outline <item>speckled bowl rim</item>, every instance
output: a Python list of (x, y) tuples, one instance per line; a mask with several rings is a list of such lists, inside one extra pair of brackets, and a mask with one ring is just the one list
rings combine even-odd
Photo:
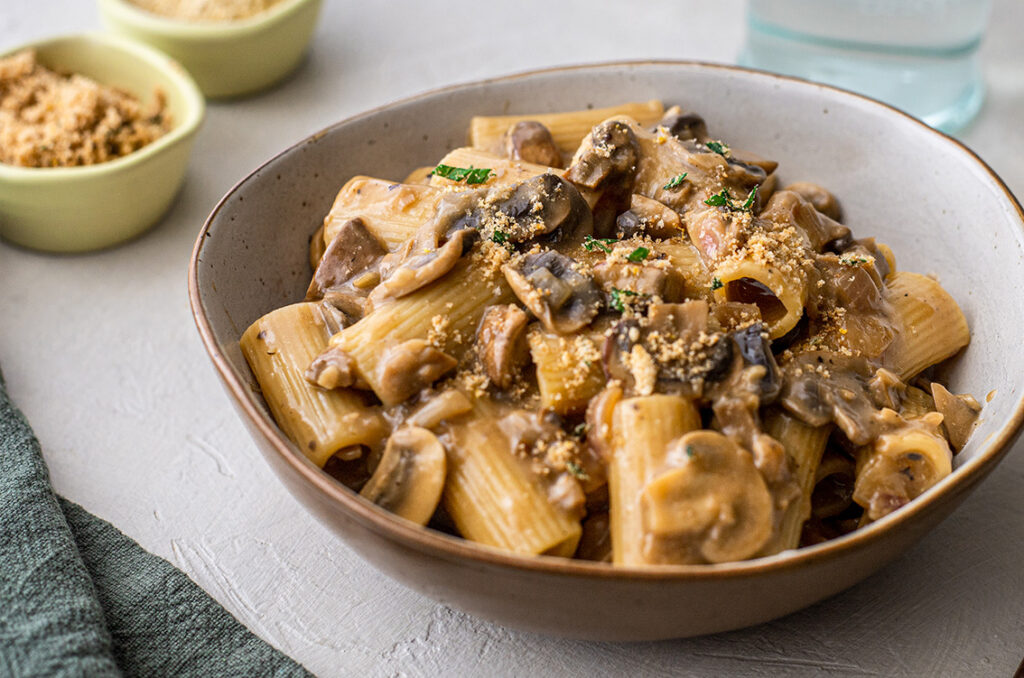
[(166, 134), (136, 151), (112, 160), (91, 165), (67, 167), (23, 167), (0, 163), (0, 181), (14, 183), (36, 183), (59, 182), (71, 179), (79, 180), (84, 178), (123, 171), (161, 153), (193, 135), (199, 128), (205, 116), (205, 100), (197, 84), (180, 64), (160, 51), (139, 42), (119, 36), (97, 32), (88, 32), (79, 34), (69, 34), (39, 40), (0, 52), (0, 59), (27, 49), (40, 49), (59, 43), (78, 43), (91, 42), (104, 48), (132, 55), (144, 62), (154, 71), (158, 71), (167, 76), (184, 99), (185, 114), (183, 120), (174, 122), (173, 128)]
[(295, 14), (317, 0), (283, 0), (265, 11), (244, 19), (224, 21), (191, 21), (164, 16), (147, 11), (125, 0), (97, 0), (101, 13), (107, 13), (148, 32), (179, 40), (213, 42), (232, 39), (261, 32)]
[(217, 343), (204, 306), (197, 279), (200, 258), (210, 227), (220, 212), (239, 188), (274, 160), (345, 125), (380, 114), (397, 105), (404, 105), (443, 93), (559, 72), (580, 72), (619, 67), (676, 66), (726, 72), (738, 72), (810, 86), (886, 109), (887, 114), (907, 119), (929, 133), (958, 146), (986, 172), (1015, 210), (1024, 232), (1024, 209), (1003, 181), (974, 151), (950, 136), (932, 128), (899, 109), (857, 93), (802, 79), (736, 66), (690, 60), (639, 60), (606, 62), (539, 69), (434, 89), (353, 115), (311, 135), (273, 156), (236, 184), (213, 209), (197, 237), (188, 273), (189, 296), (196, 327), (215, 367), (238, 406), (294, 472), (375, 533), (438, 558), (462, 560), (532, 572), (600, 579), (629, 580), (668, 580), (679, 581), (738, 578), (800, 568), (813, 562), (822, 564), (866, 546), (955, 493), (977, 481), (1006, 455), (1024, 424), (1024, 395), (1020, 396), (1009, 420), (984, 443), (983, 449), (928, 492), (892, 514), (844, 536), (819, 544), (752, 560), (706, 565), (622, 566), (550, 556), (524, 556), (468, 541), (408, 522), (368, 502), (310, 462), (248, 397), (250, 386), (239, 379)]

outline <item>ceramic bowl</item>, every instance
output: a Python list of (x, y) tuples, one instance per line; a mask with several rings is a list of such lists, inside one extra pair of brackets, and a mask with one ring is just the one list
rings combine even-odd
[(145, 104), (152, 101), (158, 89), (165, 95), (173, 127), (169, 133), (133, 153), (107, 162), (83, 167), (29, 168), (0, 164), (0, 236), (23, 246), (54, 252), (78, 252), (108, 247), (133, 237), (155, 224), (168, 208), (183, 181), (193, 141), (204, 117), (205, 103), (195, 83), (176, 62), (149, 47), (116, 36), (90, 34), (50, 39), (8, 50), (2, 57), (28, 48), (34, 49), (40, 62), (51, 69), (85, 75), (101, 83), (116, 86), (133, 94)]
[(318, 18), (322, 0), (283, 0), (266, 11), (244, 20), (221, 22), (197, 22), (177, 20), (145, 11), (125, 0), (98, 0), (103, 24), (110, 30), (144, 42), (164, 52), (179, 61), (192, 75), (205, 95), (212, 98), (234, 97), (255, 93), (276, 83), (296, 68), (307, 48)]
[[(681, 62), (644, 62), (556, 69), (480, 82), (424, 94), (347, 119), (280, 153), (238, 184), (214, 210), (198, 238), (190, 273), (190, 296), (199, 332), (231, 398), (270, 465), (302, 504), (364, 558), (397, 580), (437, 600), (502, 624), (547, 633), (594, 639), (630, 640), (681, 637), (743, 627), (778, 617), (842, 591), (894, 559), (952, 511), (1006, 453), (1024, 421), (1024, 371), (1019, 366), (1019, 328), (1024, 326), (1024, 306), (1010, 302), (1024, 286), (1024, 214), (999, 178), (967, 148), (898, 111), (866, 98), (820, 85), (737, 68)], [(813, 180), (833, 190), (842, 200), (846, 220), (856, 234), (876, 236), (893, 247), (902, 269), (936, 273), (964, 309), (973, 332), (972, 343), (948, 371), (953, 391), (993, 395), (969, 444), (957, 457), (955, 472), (909, 506), (861, 530), (827, 543), (756, 560), (710, 566), (621, 567), (548, 557), (519, 557), (414, 526), (370, 505), (309, 463), (278, 429), (261, 400), (237, 342), (242, 331), (262, 313), (302, 299), (310, 272), (306, 257), (307, 238), (321, 222), (340, 186), (355, 173), (397, 179), (412, 168), (435, 163), (447, 150), (464, 143), (470, 115), (575, 109), (657, 97), (703, 114), (715, 136), (779, 161), (783, 181)]]

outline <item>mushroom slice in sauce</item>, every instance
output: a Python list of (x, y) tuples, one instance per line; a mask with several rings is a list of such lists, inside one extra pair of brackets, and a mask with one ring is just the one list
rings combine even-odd
[(790, 190), (782, 190), (774, 193), (768, 201), (759, 217), (775, 222), (779, 225), (791, 224), (806, 234), (811, 247), (816, 251), (821, 252), (831, 243), (850, 237), (850, 229), (816, 209), (814, 204), (798, 193)]
[(645, 235), (657, 239), (667, 239), (680, 235), (683, 229), (681, 220), (678, 213), (657, 200), (634, 194), (631, 199), (630, 209), (618, 215), (616, 222), (616, 238), (627, 238), (639, 235)]
[(369, 480), (360, 492), (361, 496), (383, 508), (412, 522), (423, 525), (428, 522), (438, 506), (446, 476), (446, 455), (443, 446), (434, 434), (422, 427), (406, 426), (396, 430), (391, 436), (377, 466)]
[(640, 153), (640, 149), (635, 133), (626, 121), (612, 119), (597, 125), (579, 147), (565, 176), (572, 183), (597, 192), (597, 199), (592, 205), (595, 232), (601, 237), (607, 237), (613, 234), (616, 216), (630, 208)]
[(669, 134), (681, 141), (694, 140), (701, 143), (709, 140), (708, 132), (706, 123), (702, 116), (692, 112), (674, 112), (670, 110), (662, 120), (657, 123), (651, 133), (657, 133), (662, 128)]
[(386, 300), (401, 298), (439, 279), (452, 270), (467, 249), (466, 240), (471, 237), (469, 230), (461, 230), (456, 232), (439, 248), (408, 256), (403, 263), (392, 271), (388, 278), (379, 284), (370, 295), (370, 301), (376, 307)]
[(593, 271), (594, 280), (610, 295), (614, 289), (625, 290), (650, 298), (655, 298), (668, 302), (677, 302), (683, 300), (686, 282), (682, 275), (676, 268), (668, 266), (659, 266), (657, 262), (629, 263), (613, 261), (602, 261), (595, 265)]
[(556, 174), (545, 173), (526, 180), (516, 185), (509, 191), (508, 187), (495, 187), (479, 207), (481, 227), (486, 237), (491, 237), (500, 230), (508, 242), (523, 243), (548, 234), (557, 241), (576, 235), (580, 237), (590, 233), (592, 225), (591, 214), (588, 204), (573, 184)]
[(510, 158), (561, 169), (564, 164), (561, 153), (548, 128), (538, 121), (525, 120), (516, 123), (508, 131), (503, 140), (505, 154)]
[(517, 306), (511, 304), (492, 306), (486, 309), (478, 328), (476, 337), (478, 352), (487, 375), (495, 385), (502, 389), (506, 389), (511, 386), (522, 367), (527, 362), (529, 355), (526, 340), (526, 330), (529, 320), (528, 315)]
[(646, 555), (654, 562), (664, 563), (725, 562), (746, 559), (756, 554), (771, 536), (773, 528), (773, 500), (763, 477), (756, 467), (750, 454), (721, 434), (713, 431), (697, 431), (686, 434), (673, 443), (666, 455), (680, 466), (664, 472), (645, 485), (639, 500), (643, 526), (649, 537), (645, 547)]
[(430, 385), (443, 375), (456, 367), (458, 361), (422, 339), (412, 339), (386, 349), (377, 367), (377, 378), (380, 385), (377, 394), (385, 404), (398, 404)]
[(796, 356), (781, 367), (783, 384), (780, 401), (785, 409), (808, 425), (819, 427), (833, 421), (854, 445), (867, 445), (875, 436), (877, 425), (875, 419), (878, 409), (870, 395), (870, 385), (874, 372), (864, 358), (847, 356), (827, 351), (813, 351)]
[(812, 204), (820, 213), (837, 222), (841, 222), (842, 213), (840, 204), (833, 194), (819, 185), (811, 182), (796, 182), (781, 189), (798, 194), (806, 201)]
[(932, 382), (931, 387), (931, 393), (934, 400), (936, 411), (943, 415), (943, 425), (953, 449), (958, 452), (964, 447), (978, 421), (978, 417), (981, 410), (980, 404), (970, 395), (954, 395), (938, 382)]
[(865, 509), (865, 517), (869, 520), (876, 520), (909, 503), (952, 472), (952, 452), (941, 432), (942, 415), (935, 411), (907, 422), (892, 410), (884, 409), (880, 415), (881, 425), (886, 430), (869, 446), (858, 450), (857, 476), (853, 496), (854, 501)]
[(577, 271), (575, 261), (553, 250), (530, 254), (501, 267), (506, 279), (516, 296), (544, 325), (549, 331), (566, 334), (574, 332), (588, 325), (597, 314), (601, 305), (601, 293), (592, 278)]
[(361, 219), (353, 218), (343, 224), (320, 258), (306, 295), (306, 301), (324, 298), (343, 311), (358, 318), (363, 315), (366, 304), (366, 297), (379, 280), (377, 268), (387, 251), (368, 230)]
[(357, 383), (358, 379), (355, 361), (349, 354), (337, 347), (332, 347), (320, 354), (310, 365), (305, 374), (307, 381), (328, 390), (337, 388), (353, 386)]
[(426, 398), (424, 403), (409, 415), (405, 420), (406, 424), (432, 429), (440, 425), (442, 421), (461, 415), (472, 410), (472, 404), (465, 394), (455, 389), (441, 392)]

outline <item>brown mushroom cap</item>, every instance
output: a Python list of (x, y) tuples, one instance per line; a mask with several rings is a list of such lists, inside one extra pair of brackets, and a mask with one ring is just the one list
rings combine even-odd
[(701, 142), (709, 140), (706, 122), (700, 115), (691, 112), (668, 115), (658, 122), (653, 131), (657, 132), (657, 128), (664, 128), (668, 133), (681, 141), (694, 140)]
[(342, 224), (334, 238), (320, 257), (306, 294), (307, 301), (325, 298), (346, 313), (359, 318), (366, 309), (366, 296), (379, 279), (377, 269), (387, 251), (368, 230), (361, 219), (353, 218)]
[(842, 212), (839, 202), (831, 192), (819, 185), (811, 182), (797, 182), (786, 186), (782, 190), (796, 193), (806, 201), (810, 203), (822, 214), (837, 222), (841, 221)]
[(551, 167), (559, 168), (563, 166), (562, 155), (548, 128), (538, 121), (526, 120), (518, 122), (509, 129), (504, 138), (505, 151), (508, 157), (514, 159)]
[(452, 234), (448, 240), (438, 248), (408, 256), (399, 266), (393, 269), (388, 277), (375, 288), (368, 298), (375, 307), (386, 300), (400, 298), (426, 286), (447, 274), (458, 262), (467, 248), (466, 243), (467, 239), (472, 237), (469, 230), (461, 230)]
[(598, 313), (602, 303), (600, 291), (592, 278), (577, 271), (573, 260), (553, 250), (527, 255), (502, 267), (506, 279), (519, 300), (551, 331), (566, 334), (574, 332), (588, 325)]
[(829, 244), (850, 237), (850, 229), (817, 210), (814, 205), (799, 194), (787, 189), (773, 193), (760, 216), (780, 224), (790, 223), (805, 233), (812, 248), (819, 252), (824, 250)]
[(480, 322), (476, 336), (478, 351), (484, 368), (489, 378), (499, 388), (505, 389), (512, 385), (518, 372), (528, 359), (528, 347), (526, 341), (526, 328), (529, 321), (528, 315), (516, 305), (494, 305), (487, 308)]
[(412, 339), (391, 347), (385, 351), (377, 366), (376, 374), (379, 387), (377, 394), (386, 405), (394, 405), (402, 402), (431, 384), (444, 374), (456, 367), (457, 360), (421, 339)]
[(390, 437), (378, 465), (367, 483), (360, 491), (360, 495), (381, 507), (417, 524), (424, 525), (428, 522), (438, 506), (446, 476), (446, 454), (443, 446), (434, 434), (423, 428), (412, 426), (398, 428)]
[(592, 206), (594, 231), (604, 238), (614, 233), (616, 216), (630, 208), (640, 154), (640, 147), (635, 134), (628, 123), (618, 120), (608, 120), (596, 126), (582, 144), (573, 159), (573, 163), (566, 173), (566, 179), (577, 185), (597, 192), (597, 197)]
[(773, 507), (771, 495), (750, 454), (718, 432), (702, 430), (688, 433), (673, 443), (666, 456), (680, 465), (657, 477), (646, 485), (640, 498), (643, 526), (655, 545), (664, 540), (681, 552), (662, 555), (660, 562), (705, 562), (715, 563), (742, 560), (755, 555), (771, 536), (773, 528)]

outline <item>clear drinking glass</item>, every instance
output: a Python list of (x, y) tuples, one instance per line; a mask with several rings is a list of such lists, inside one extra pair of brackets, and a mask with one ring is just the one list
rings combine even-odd
[(979, 110), (985, 94), (977, 53), (990, 12), (991, 0), (749, 0), (747, 40), (739, 61), (742, 65), (806, 78), (861, 92), (889, 103), (948, 133), (965, 126)]

